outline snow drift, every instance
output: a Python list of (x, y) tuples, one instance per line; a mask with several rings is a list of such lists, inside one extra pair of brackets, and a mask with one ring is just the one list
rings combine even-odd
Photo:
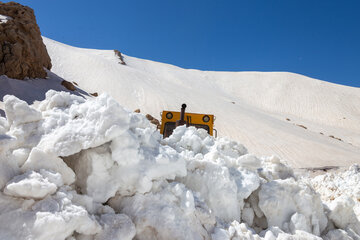
[[(51, 90), (42, 102), (31, 105), (13, 96), (7, 95), (4, 99), (6, 118), (0, 118), (0, 203), (0, 239), (15, 240), (28, 239), (81, 240), (85, 239), (100, 240), (129, 239), (227, 239), (360, 239), (360, 224), (354, 208), (355, 202), (350, 198), (335, 197), (329, 202), (322, 202), (321, 197), (310, 184), (296, 178), (291, 168), (276, 157), (266, 157), (260, 158), (248, 153), (244, 146), (226, 138), (215, 139), (201, 129), (178, 127), (170, 138), (164, 139), (152, 124), (141, 114), (128, 111), (106, 94), (86, 100), (81, 97)], [(360, 175), (357, 167), (350, 176)]]

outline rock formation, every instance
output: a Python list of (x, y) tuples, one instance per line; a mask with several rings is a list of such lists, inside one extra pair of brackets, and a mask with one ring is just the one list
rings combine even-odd
[(126, 65), (125, 60), (124, 62), (124, 58), (119, 50), (114, 50), (115, 54), (119, 59), (120, 60), (119, 64)]
[(68, 81), (64, 80), (61, 82), (61, 86), (62, 85), (67, 89), (71, 91), (75, 91), (76, 89), (76, 88), (73, 83), (72, 83)]
[(157, 126), (158, 129), (160, 129), (161, 125), (159, 120), (155, 118), (151, 115), (150, 114), (146, 114), (146, 118), (153, 124)]
[(34, 12), (31, 8), (12, 2), (4, 3), (0, 2), (0, 75), (6, 75), (11, 78), (22, 79), (27, 77), (32, 78), (45, 78), (47, 74), (44, 68), (51, 69), (51, 60), (44, 45), (39, 28), (36, 22)]

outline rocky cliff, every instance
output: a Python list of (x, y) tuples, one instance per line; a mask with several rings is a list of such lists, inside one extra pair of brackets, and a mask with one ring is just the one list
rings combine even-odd
[(14, 2), (4, 3), (0, 2), (0, 75), (6, 75), (11, 78), (22, 79), (27, 77), (32, 78), (45, 78), (47, 74), (44, 68), (49, 69), (51, 68), (51, 60), (42, 39), (40, 31), (35, 19), (34, 11), (30, 8)]

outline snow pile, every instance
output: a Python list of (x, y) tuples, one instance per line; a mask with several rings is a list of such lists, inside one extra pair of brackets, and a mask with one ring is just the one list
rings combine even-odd
[[(354, 225), (354, 231), (359, 232), (360, 230), (358, 224), (360, 220), (360, 168), (358, 165), (352, 165), (347, 171), (338, 173), (332, 172), (322, 175), (320, 175), (308, 181), (316, 191), (320, 193), (321, 198), (332, 212), (330, 216), (331, 218), (335, 218), (334, 223), (341, 228), (345, 225), (352, 224)], [(349, 214), (344, 214), (347, 210)]]
[(2, 190), (0, 194), (0, 239), (37, 239), (98, 240), (131, 239), (319, 239), (360, 238), (360, 225), (353, 210), (351, 201), (334, 201), (330, 207), (324, 207), (319, 195), (310, 186), (295, 178), (292, 169), (275, 157), (260, 158), (248, 153), (245, 147), (238, 143), (225, 138), (214, 139), (201, 129), (178, 127), (170, 138), (164, 139), (144, 115), (128, 111), (106, 94), (88, 100), (63, 92), (48, 91), (44, 101), (30, 106), (13, 96), (4, 96), (6, 118), (0, 118), (0, 185)]

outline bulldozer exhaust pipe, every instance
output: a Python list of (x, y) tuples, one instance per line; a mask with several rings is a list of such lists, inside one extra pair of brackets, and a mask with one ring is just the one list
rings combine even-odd
[(185, 114), (186, 104), (182, 104), (182, 106), (180, 116), (180, 120), (177, 120), (176, 123), (176, 127), (187, 124), (187, 122), (185, 120)]
[(187, 106), (185, 105), (187, 104), (182, 104), (181, 112), (180, 119), (181, 121), (185, 121), (185, 110)]

